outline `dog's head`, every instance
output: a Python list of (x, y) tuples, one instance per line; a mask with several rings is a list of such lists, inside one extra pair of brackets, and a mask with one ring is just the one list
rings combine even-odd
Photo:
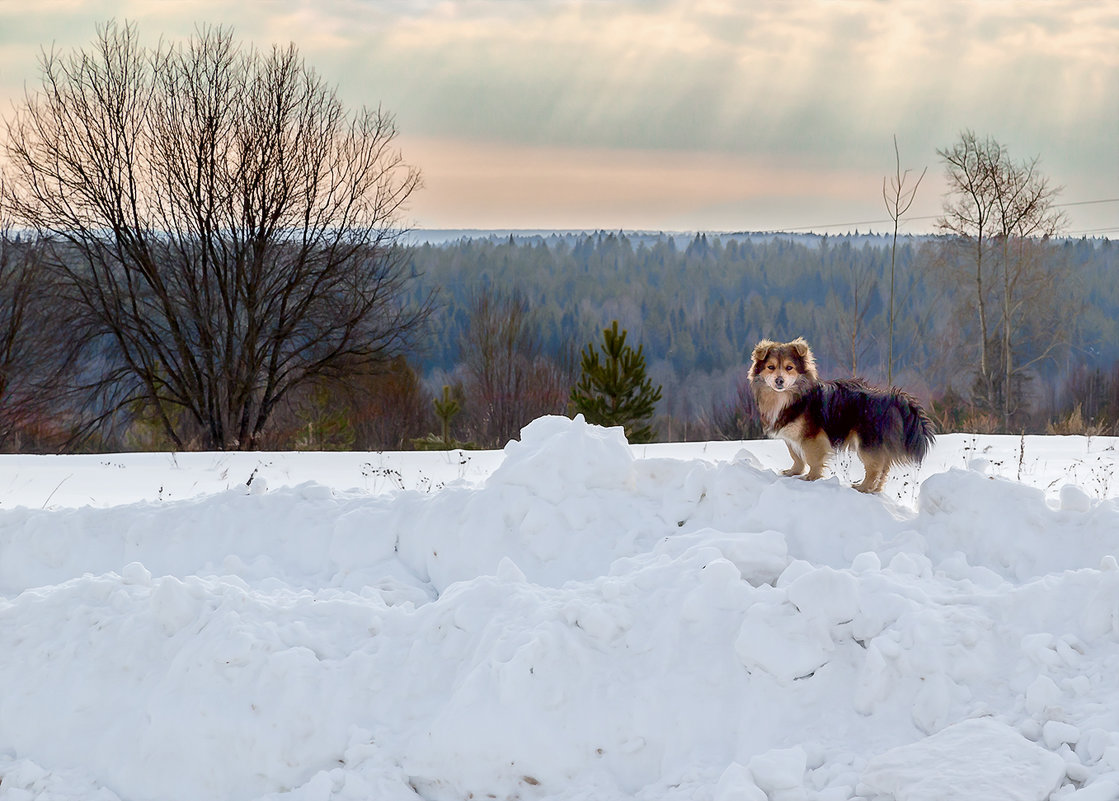
[(775, 391), (781, 392), (793, 389), (803, 378), (814, 382), (818, 380), (814, 357), (810, 348), (803, 338), (797, 338), (790, 342), (782, 343), (765, 340), (758, 343), (752, 354), (753, 363), (750, 372), (750, 378), (752, 382), (760, 381)]

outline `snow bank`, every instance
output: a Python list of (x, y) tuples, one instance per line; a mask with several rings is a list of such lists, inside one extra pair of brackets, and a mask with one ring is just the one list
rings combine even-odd
[(1065, 777), (1065, 762), (1057, 755), (1032, 743), (1007, 725), (988, 719), (973, 719), (956, 723), (921, 741), (892, 749), (871, 759), (862, 777), (860, 792), (872, 798), (884, 797), (904, 801), (944, 801), (948, 799), (982, 798), (986, 801), (1045, 801)]
[[(821, 799), (1111, 799), (1119, 782), (1119, 505), (1099, 475), (1115, 443), (1061, 438), (1032, 440), (1024, 457), (1015, 439), (942, 437), (921, 476), (899, 474), (882, 498), (854, 493), (842, 463), (835, 478), (809, 483), (776, 475), (785, 458), (778, 442), (631, 448), (620, 432), (562, 418), (541, 418), (496, 454), (399, 454), (193, 456), (118, 456), (96, 463), (8, 456), (0, 530), (0, 798), (151, 800), (495, 799)], [(1070, 465), (1095, 458), (1091, 482), (1075, 483)], [(119, 487), (119, 473), (143, 473), (146, 487)], [(145, 499), (114, 502), (131, 490)]]

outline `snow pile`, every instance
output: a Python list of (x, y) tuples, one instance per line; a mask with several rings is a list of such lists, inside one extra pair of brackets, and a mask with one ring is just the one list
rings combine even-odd
[(942, 437), (923, 469), (895, 475), (882, 497), (866, 497), (844, 486), (858, 466), (837, 465), (838, 477), (810, 484), (776, 475), (788, 458), (774, 442), (629, 447), (620, 432), (562, 418), (541, 418), (501, 454), (170, 454), (0, 458), (0, 708), (0, 799), (390, 801), (482, 798), (800, 801), (968, 799), (1090, 801), (1119, 797), (1119, 506), (1111, 487), (1115, 440)]
[(880, 793), (904, 801), (942, 801), (946, 798), (975, 798), (987, 801), (1030, 801), (1048, 798), (1066, 776), (1065, 762), (1057, 755), (1032, 743), (1007, 725), (988, 718), (966, 720), (952, 725), (914, 744), (898, 747), (871, 759), (863, 775), (864, 786), (876, 795)]

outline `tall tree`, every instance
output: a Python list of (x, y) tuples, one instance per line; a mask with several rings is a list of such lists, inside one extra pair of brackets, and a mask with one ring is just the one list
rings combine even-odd
[[(1038, 170), (1038, 157), (1019, 164), (1008, 164), (1006, 169), (995, 172), (994, 178), (1002, 286), (1002, 360), (1003, 372), (1002, 415), (1004, 428), (1009, 430), (1011, 414), (1015, 409), (1011, 389), (1015, 375), (1021, 371), (1016, 362), (1013, 346), (1020, 316), (1030, 300), (1036, 300), (1039, 283), (1043, 292), (1054, 289), (1056, 271), (1047, 270), (1039, 265), (1033, 240), (1050, 237), (1064, 227), (1064, 215), (1053, 206), (1060, 190), (1050, 186), (1049, 181)], [(1047, 355), (1059, 341), (1054, 337), (1033, 362)], [(1030, 308), (1036, 309), (1036, 304), (1029, 304)]]
[(46, 261), (63, 282), (64, 296), (79, 311), (72, 333), (103, 366), (86, 385), (96, 396), (98, 422), (137, 407), (157, 419), (176, 448), (195, 443), (217, 449), (257, 447), (275, 406), (294, 389), (350, 371), (372, 370), (406, 347), (430, 310), (430, 298), (405, 306), (402, 293), (409, 279), (398, 243), (400, 213), (421, 179), (395, 149), (396, 127), (392, 116), (378, 108), (351, 112), (291, 45), (264, 52), (240, 46), (227, 29), (205, 28), (183, 44), (143, 47), (134, 25), (102, 25), (92, 48), (65, 55), (52, 50), (41, 56), (41, 88), (28, 94), (6, 126), (12, 180), (6, 198), (17, 219), (44, 235)]
[(647, 377), (642, 345), (635, 350), (626, 343), (627, 331), (618, 331), (618, 323), (615, 319), (610, 328), (603, 330), (602, 359), (592, 343), (587, 345), (582, 353), (581, 365), (582, 373), (569, 398), (575, 411), (583, 414), (588, 422), (605, 426), (623, 426), (628, 440), (633, 443), (651, 442), (655, 434), (651, 421), (661, 396), (661, 386), (654, 387), (651, 379)]
[(979, 381), (989, 406), (994, 406), (994, 384), (988, 350), (990, 344), (988, 315), (989, 289), (985, 284), (989, 267), (984, 258), (989, 248), (994, 224), (995, 208), (993, 172), (1006, 157), (1005, 148), (990, 137), (980, 140), (972, 130), (965, 130), (958, 141), (949, 148), (936, 151), (945, 164), (948, 189), (938, 226), (941, 231), (954, 236), (966, 248), (970, 248), (973, 267), (974, 300), (979, 324)]
[[(1057, 291), (1061, 270), (1048, 268), (1037, 252), (1043, 241), (1060, 230), (1065, 219), (1054, 207), (1058, 191), (1037, 171), (1038, 158), (1016, 163), (1009, 156), (1006, 148), (991, 137), (981, 140), (972, 131), (965, 131), (957, 144), (938, 153), (945, 162), (949, 190), (938, 226), (969, 248), (974, 269), (975, 304), (978, 311), (980, 334), (980, 386), (986, 410), (1000, 415), (1004, 429), (1008, 429), (1021, 394), (1017, 387), (1026, 367), (1051, 354), (1061, 342), (1060, 315), (1053, 310), (1073, 294)], [(1031, 360), (1018, 364), (1016, 348), (1033, 328), (1035, 334)], [(1041, 319), (1054, 321), (1042, 334), (1032, 324)], [(993, 302), (1002, 316), (993, 326), (989, 311)]]
[(893, 384), (894, 347), (895, 271), (898, 232), (901, 219), (909, 210), (915, 198), (916, 193), (927, 171), (926, 166), (911, 188), (907, 185), (910, 173), (908, 168), (902, 173), (896, 135), (893, 138), (895, 157), (895, 175), (883, 178), (883, 198), (888, 213), (893, 223), (893, 234), (891, 244), (888, 319), (887, 383)]

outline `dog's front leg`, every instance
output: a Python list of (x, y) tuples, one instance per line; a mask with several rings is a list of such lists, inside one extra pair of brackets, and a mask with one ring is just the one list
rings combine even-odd
[(822, 432), (803, 442), (803, 460), (806, 461), (809, 469), (808, 474), (804, 476), (805, 480), (812, 481), (820, 479), (823, 475), (832, 451), (828, 438)]
[(789, 468), (782, 471), (782, 475), (787, 476), (797, 476), (804, 472), (806, 465), (798, 450), (794, 448), (792, 444), (786, 441), (787, 448), (793, 460), (793, 465)]

